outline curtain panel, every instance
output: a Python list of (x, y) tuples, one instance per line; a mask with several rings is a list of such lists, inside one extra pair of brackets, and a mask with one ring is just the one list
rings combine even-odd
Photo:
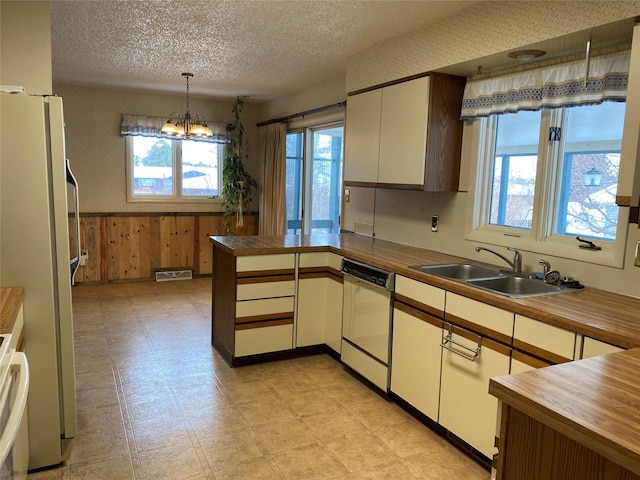
[(262, 188), (260, 198), (259, 235), (281, 235), (286, 233), (286, 125), (282, 123), (271, 123), (260, 128), (261, 146), (261, 170)]
[[(164, 134), (160, 131), (168, 119), (165, 117), (152, 117), (135, 115), (123, 114), (121, 118), (121, 125), (120, 136), (127, 136), (129, 135), (154, 137), (172, 139), (181, 138)], [(212, 131), (214, 135), (208, 138), (196, 137), (189, 138), (189, 140), (195, 141), (226, 144), (229, 143), (225, 123), (206, 123)]]
[(544, 109), (598, 104), (607, 101), (625, 101), (627, 88), (630, 57), (630, 50), (591, 58), (589, 66), (587, 83), (585, 87), (586, 60), (582, 60), (565, 64), (555, 65), (507, 75), (468, 81), (465, 88), (461, 114), (461, 121), (494, 114), (513, 113), (522, 110), (534, 111)]

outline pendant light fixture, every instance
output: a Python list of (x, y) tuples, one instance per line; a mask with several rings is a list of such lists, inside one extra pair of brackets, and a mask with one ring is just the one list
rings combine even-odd
[(186, 113), (183, 115), (173, 112), (161, 130), (163, 134), (184, 138), (197, 137), (212, 137), (213, 133), (206, 123), (203, 117), (195, 113), (191, 113), (189, 109), (189, 79), (195, 76), (191, 73), (181, 73), (186, 80)]

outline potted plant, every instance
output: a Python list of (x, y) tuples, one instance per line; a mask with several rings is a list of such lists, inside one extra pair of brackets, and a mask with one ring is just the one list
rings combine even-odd
[(223, 180), (222, 192), (223, 204), (225, 210), (224, 214), (226, 218), (227, 234), (231, 233), (231, 217), (236, 214), (236, 227), (243, 227), (243, 212), (250, 213), (250, 207), (253, 193), (257, 187), (257, 182), (247, 171), (244, 162), (247, 158), (244, 142), (244, 128), (240, 116), (243, 109), (243, 101), (237, 97), (232, 109), (234, 116), (233, 122), (227, 125), (226, 129), (229, 137), (229, 144), (223, 162), (222, 176)]

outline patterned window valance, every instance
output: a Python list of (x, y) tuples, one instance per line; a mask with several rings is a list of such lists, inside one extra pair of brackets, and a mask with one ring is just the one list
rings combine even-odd
[(614, 54), (595, 57), (590, 60), (587, 85), (584, 84), (586, 64), (584, 60), (541, 68), (492, 78), (468, 81), (464, 93), (461, 116), (462, 120), (488, 116), (492, 114), (512, 113), (522, 110), (535, 110), (573, 106), (598, 104), (607, 101), (624, 101), (626, 97), (630, 56), (630, 50)]
[[(168, 119), (165, 117), (150, 117), (144, 116), (123, 114), (122, 118), (120, 135), (125, 136), (131, 135), (148, 136), (163, 138), (175, 139), (175, 137), (161, 133), (161, 129)], [(212, 131), (214, 135), (208, 138), (192, 137), (188, 140), (216, 143), (229, 143), (226, 131), (226, 124), (220, 123), (206, 123)]]

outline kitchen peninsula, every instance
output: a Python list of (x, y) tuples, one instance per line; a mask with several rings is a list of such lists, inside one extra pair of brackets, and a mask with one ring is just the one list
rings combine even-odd
[[(411, 325), (430, 324), (437, 337), (433, 345), (438, 351), (448, 327), (461, 341), (473, 331), (478, 339), (478, 360), (470, 365), (485, 375), (476, 387), (478, 394), (488, 396), (489, 377), (505, 378), (506, 387), (501, 389), (491, 382), (492, 390), (507, 405), (512, 397), (504, 393), (512, 388), (534, 405), (544, 402), (545, 390), (524, 387), (517, 391), (520, 380), (558, 371), (557, 385), (565, 379), (569, 390), (566, 399), (587, 402), (593, 397), (580, 395), (580, 391), (598, 392), (605, 388), (616, 388), (617, 382), (609, 383), (606, 376), (589, 374), (581, 365), (596, 365), (603, 358), (625, 358), (640, 351), (632, 350), (594, 359), (585, 358), (605, 353), (640, 347), (640, 299), (591, 288), (552, 295), (515, 298), (495, 294), (466, 284), (416, 270), (411, 266), (470, 262), (466, 259), (355, 234), (314, 235), (304, 236), (211, 237), (214, 260), (213, 289), (212, 343), (230, 365), (235, 366), (301, 353), (295, 330), (303, 319), (297, 283), (303, 274), (326, 278), (329, 284), (340, 281), (339, 259), (349, 258), (395, 273), (397, 286), (394, 304), (396, 311), (408, 314), (403, 320)], [(487, 459), (492, 456), (495, 422), (490, 413), (480, 412), (476, 416), (489, 418), (477, 442), (474, 431), (468, 435), (452, 432)], [(394, 374), (400, 371), (400, 365), (392, 362), (391, 393), (415, 407), (410, 395), (394, 389)], [(640, 413), (635, 402), (626, 405), (628, 416), (620, 421), (635, 421), (633, 428), (638, 429)], [(442, 307), (433, 308), (422, 293), (426, 289), (442, 297)], [(545, 341), (569, 337), (569, 348), (558, 352)], [(491, 362), (492, 348), (497, 353), (503, 373), (486, 373)], [(491, 323), (494, 312), (508, 319), (506, 334)], [(441, 399), (440, 411), (426, 416), (448, 428)], [(253, 340), (263, 350), (247, 350), (246, 328), (252, 330)], [(563, 365), (513, 375), (502, 375), (558, 363)], [(636, 371), (622, 368), (619, 373), (632, 383)], [(330, 345), (328, 320), (326, 341), (319, 337), (316, 343)], [(496, 405), (488, 401), (488, 412), (497, 412)], [(532, 328), (540, 333), (537, 338), (527, 336)], [(480, 311), (488, 311), (487, 322), (480, 318)], [(567, 404), (567, 410), (558, 412), (558, 416), (567, 415), (572, 407)], [(466, 382), (465, 377), (451, 377), (451, 381)], [(249, 304), (258, 310), (240, 312)], [(404, 343), (397, 347), (394, 337), (394, 351), (406, 348)], [(521, 362), (527, 357), (532, 359), (524, 369)], [(442, 355), (443, 375), (445, 366), (447, 352)], [(446, 418), (457, 417), (457, 412), (448, 412)], [(458, 387), (447, 385), (450, 395)], [(601, 435), (587, 427), (588, 435)], [(322, 300), (325, 291), (319, 289), (317, 295)], [(574, 425), (575, 429), (585, 433), (584, 427)], [(420, 372), (422, 367), (416, 366), (411, 371)], [(614, 443), (623, 441), (619, 438), (608, 441)], [(430, 382), (431, 390), (439, 386)], [(397, 290), (402, 283), (404, 292)]]

